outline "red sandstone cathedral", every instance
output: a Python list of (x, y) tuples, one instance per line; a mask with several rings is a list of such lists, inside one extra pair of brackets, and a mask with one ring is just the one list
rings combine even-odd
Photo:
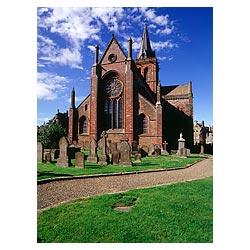
[(95, 47), (94, 63), (92, 67), (91, 86), (91, 90), (89, 95), (82, 102), (77, 108), (75, 105), (75, 92), (73, 88), (71, 98), (71, 105), (68, 113), (63, 114), (59, 113), (54, 117), (53, 122), (60, 123), (64, 123), (60, 117), (66, 119), (66, 126), (68, 130), (68, 139), (70, 143), (76, 143), (81, 146), (87, 145), (92, 138), (99, 140), (103, 131), (106, 131), (107, 139), (111, 141), (118, 142), (123, 138), (128, 138), (130, 146), (134, 140), (142, 147), (152, 144), (157, 144), (161, 145), (166, 140), (169, 149), (177, 149), (177, 141), (181, 132), (186, 140), (186, 147), (192, 148), (193, 142), (193, 105), (192, 82), (183, 85), (167, 86), (161, 85), (159, 77), (159, 67), (155, 51), (152, 50), (146, 24), (145, 24), (141, 42), (140, 49), (135, 59), (132, 58), (132, 40), (128, 39), (128, 54), (126, 55), (113, 34), (102, 56), (99, 58), (99, 46)]

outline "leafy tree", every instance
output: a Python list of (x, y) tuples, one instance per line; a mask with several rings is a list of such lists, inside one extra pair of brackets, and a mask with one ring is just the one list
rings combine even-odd
[(67, 132), (65, 128), (64, 129), (60, 123), (59, 125), (53, 124), (46, 124), (48, 125), (43, 125), (38, 129), (37, 134), (37, 141), (41, 142), (44, 146), (46, 148), (58, 148), (58, 144), (61, 137), (66, 136), (67, 136)]

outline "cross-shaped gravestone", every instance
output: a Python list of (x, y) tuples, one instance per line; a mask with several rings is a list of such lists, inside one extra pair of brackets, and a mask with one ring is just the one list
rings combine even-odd
[(166, 150), (168, 144), (165, 140), (163, 144), (163, 149)]
[(163, 155), (169, 155), (169, 154), (167, 150), (167, 146), (168, 144), (165, 140), (163, 144), (163, 149), (161, 153)]

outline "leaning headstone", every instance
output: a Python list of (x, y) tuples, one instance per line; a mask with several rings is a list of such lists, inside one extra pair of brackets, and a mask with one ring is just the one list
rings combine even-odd
[(71, 165), (70, 160), (68, 156), (68, 148), (69, 144), (67, 139), (66, 137), (62, 137), (59, 142), (59, 157), (58, 157), (56, 165), (58, 166), (62, 166), (67, 167)]
[(133, 166), (132, 165), (132, 163), (130, 158), (131, 154), (131, 149), (127, 138), (125, 138), (121, 140), (120, 149), (120, 156), (119, 165)]
[(107, 150), (106, 141), (107, 135), (105, 131), (103, 131), (101, 135), (102, 139), (98, 142), (100, 142), (99, 145), (102, 154), (99, 159), (99, 163), (106, 165), (107, 165), (109, 161), (108, 160)]
[(84, 168), (84, 154), (80, 152), (76, 152), (75, 155), (75, 167), (78, 168)]
[(140, 152), (142, 157), (146, 157), (148, 154), (149, 149), (148, 146), (144, 145), (140, 148)]
[(150, 144), (148, 150), (148, 155), (151, 156), (152, 156), (155, 150), (155, 145), (154, 144)]
[(115, 150), (114, 152), (113, 150), (112, 157), (112, 164), (119, 164), (120, 155), (119, 151)]
[(41, 142), (37, 142), (37, 163), (42, 163), (43, 161), (43, 157), (44, 151), (43, 144)]
[(90, 144), (89, 157), (88, 155), (87, 161), (96, 163), (98, 162), (97, 151), (97, 144), (95, 139), (91, 139)]

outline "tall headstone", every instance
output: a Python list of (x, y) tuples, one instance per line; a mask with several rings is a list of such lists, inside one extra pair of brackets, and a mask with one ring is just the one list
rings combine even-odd
[(97, 144), (95, 139), (91, 139), (90, 144), (89, 155), (87, 159), (87, 161), (96, 163), (98, 162), (97, 151)]
[(59, 142), (59, 157), (58, 157), (56, 165), (58, 166), (62, 166), (67, 167), (71, 165), (71, 162), (68, 156), (68, 149), (69, 143), (66, 137), (62, 137)]
[(201, 147), (200, 152), (201, 155), (204, 155), (204, 146), (206, 142), (206, 139), (207, 131), (204, 125), (204, 121), (202, 121), (202, 127), (201, 125), (200, 136), (199, 134), (200, 138), (200, 143)]
[(178, 140), (178, 150), (182, 149), (180, 148), (185, 148), (185, 139), (181, 136), (183, 136), (181, 132), (180, 134), (180, 138)]
[(119, 164), (120, 156), (120, 155), (119, 151), (115, 150), (114, 152), (113, 150), (112, 157), (112, 164)]
[(43, 161), (43, 157), (44, 151), (43, 144), (41, 142), (37, 142), (37, 163), (42, 163)]
[(101, 135), (102, 139), (100, 141), (99, 146), (101, 150), (101, 154), (102, 154), (99, 159), (99, 163), (106, 165), (107, 165), (109, 161), (108, 160), (109, 158), (107, 154), (107, 150), (106, 139), (108, 135), (107, 135), (105, 131), (103, 131)]
[(131, 149), (127, 138), (125, 138), (121, 140), (120, 148), (119, 152), (120, 150), (120, 156), (119, 165), (133, 166), (132, 165), (132, 163), (130, 158), (131, 156)]
[(75, 167), (78, 168), (84, 168), (84, 154), (80, 152), (76, 152), (75, 155)]

